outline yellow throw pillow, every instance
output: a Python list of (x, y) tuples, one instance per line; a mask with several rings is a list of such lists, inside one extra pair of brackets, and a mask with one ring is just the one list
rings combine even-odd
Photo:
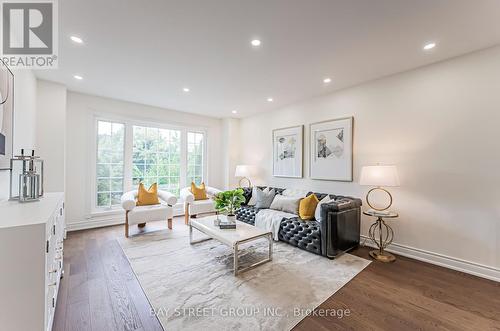
[(139, 184), (138, 193), (138, 198), (136, 204), (137, 206), (152, 205), (158, 204), (160, 203), (158, 198), (157, 189), (157, 183), (153, 183), (147, 191), (142, 183)]
[(208, 199), (206, 191), (205, 184), (203, 183), (202, 182), (200, 186), (197, 186), (193, 181), (191, 184), (191, 191), (194, 196), (195, 201), (198, 200), (204, 200)]
[(315, 194), (312, 194), (307, 197), (302, 199), (301, 200), (299, 204), (299, 215), (301, 219), (305, 220), (309, 220), (313, 218), (314, 218), (316, 208), (319, 201)]

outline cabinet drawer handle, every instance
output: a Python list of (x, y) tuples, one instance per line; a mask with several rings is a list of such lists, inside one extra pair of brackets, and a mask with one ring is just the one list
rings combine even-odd
[(48, 285), (49, 286), (56, 286), (57, 284), (57, 282), (54, 282)]
[(56, 269), (52, 270), (50, 270), (49, 273), (57, 273), (58, 270)]

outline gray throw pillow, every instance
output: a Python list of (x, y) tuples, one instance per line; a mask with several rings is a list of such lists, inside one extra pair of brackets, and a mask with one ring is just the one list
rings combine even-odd
[[(259, 190), (260, 192), (260, 189), (258, 187), (254, 186), (252, 190), (252, 194), (250, 199), (247, 205), (250, 206), (255, 206), (256, 204), (256, 194), (255, 192)], [(266, 187), (266, 188), (261, 191), (268, 192), (269, 192), (269, 187)]]
[(259, 209), (263, 209), (268, 208), (270, 207), (273, 201), (275, 194), (275, 190), (273, 189), (268, 192), (265, 192), (260, 190), (256, 190), (256, 202), (255, 207)]

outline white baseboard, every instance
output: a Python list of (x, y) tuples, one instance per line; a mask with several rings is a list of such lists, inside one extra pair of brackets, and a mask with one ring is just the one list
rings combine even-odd
[[(389, 252), (417, 260), (440, 266), (462, 272), (499, 282), (500, 282), (500, 269), (448, 256), (442, 254), (431, 252), (416, 248), (396, 243), (392, 243), (386, 250)], [(365, 246), (376, 247), (369, 237), (361, 235), (362, 242)]]
[(113, 225), (124, 224), (125, 221), (123, 215), (111, 215), (109, 216), (93, 217), (89, 219), (81, 221), (71, 222), (66, 223), (66, 229), (68, 232), (94, 228), (109, 226)]

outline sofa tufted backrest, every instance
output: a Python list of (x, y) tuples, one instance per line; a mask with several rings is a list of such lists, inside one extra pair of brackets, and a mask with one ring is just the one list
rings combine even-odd
[(245, 196), (245, 203), (243, 204), (247, 205), (250, 199), (252, 194), (252, 188), (250, 187), (244, 187), (243, 189), (242, 187), (244, 198)]
[[(285, 189), (283, 188), (268, 187), (270, 188), (268, 189), (274, 189), (276, 194), (280, 194), (281, 195)], [(257, 186), (258, 188), (262, 190), (266, 188), (267, 187), (269, 186)]]
[[(323, 193), (319, 193), (310, 191), (312, 192), (308, 192), (306, 196), (308, 196), (314, 193), (320, 201), (328, 194), (335, 202), (335, 204), (348, 204), (354, 207), (359, 207), (362, 205), (362, 201), (360, 199), (352, 197)], [(252, 188), (242, 188), (244, 192), (245, 200), (245, 206), (249, 201), (251, 197)], [(281, 188), (269, 187), (270, 189), (274, 189), (276, 193), (282, 195), (285, 189)], [(268, 186), (256, 186), (262, 190)]]
[(318, 200), (322, 201), (321, 200), (328, 195), (331, 199), (335, 199), (336, 197), (335, 195), (331, 194), (322, 193), (312, 192), (308, 192), (306, 196), (310, 196), (311, 194), (315, 194), (318, 199)]

